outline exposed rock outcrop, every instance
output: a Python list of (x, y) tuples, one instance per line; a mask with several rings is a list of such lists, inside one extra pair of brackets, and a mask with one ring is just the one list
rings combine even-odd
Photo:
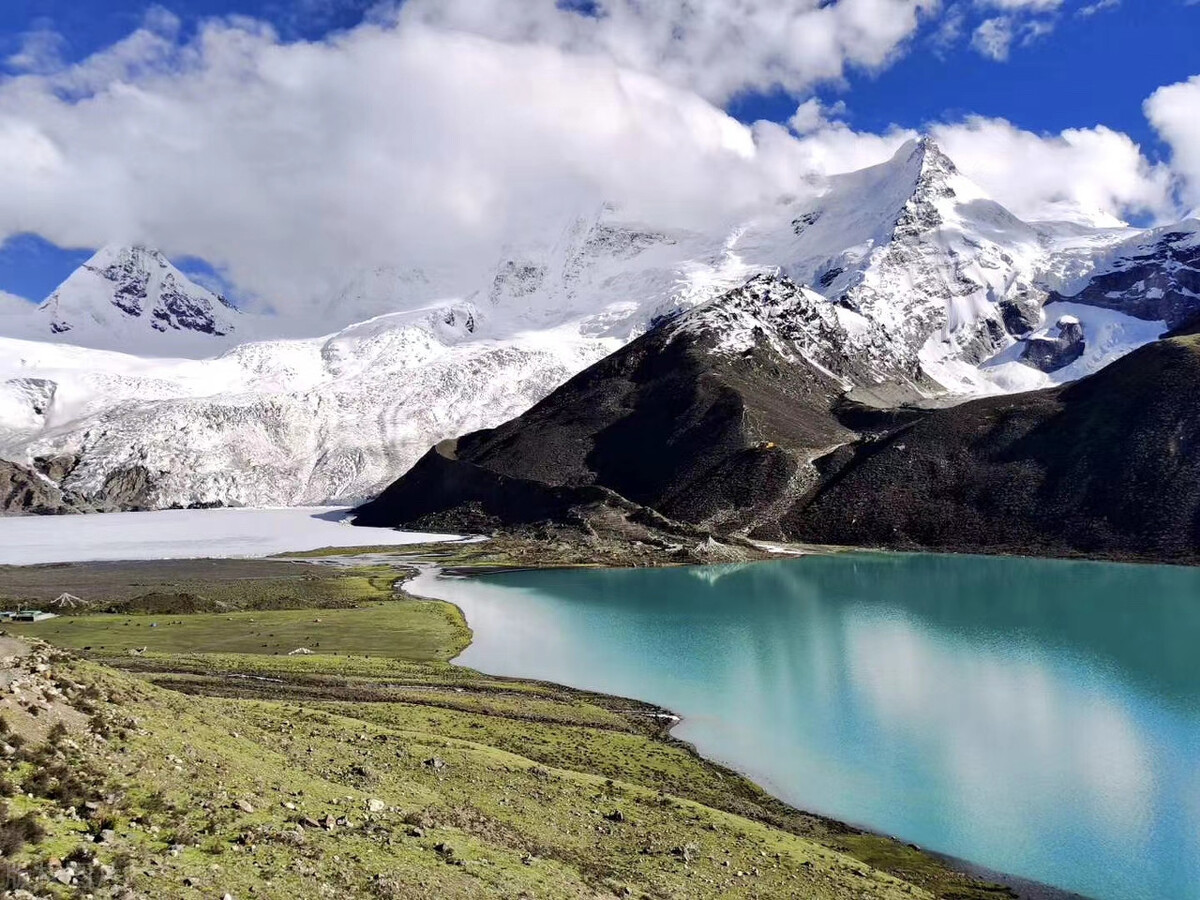
[(1082, 357), (1086, 349), (1086, 341), (1083, 327), (1078, 318), (1064, 314), (1056, 323), (1059, 333), (1057, 337), (1041, 336), (1029, 338), (1020, 359), (1048, 374), (1064, 368)]
[(1005, 328), (1011, 336), (1019, 338), (1024, 337), (1036, 329), (1042, 321), (1042, 305), (1039, 296), (1027, 295), (1002, 301), (998, 306), (999, 311)]
[(65, 494), (56, 484), (33, 469), (10, 461), (0, 460), (0, 515), (32, 514), (51, 515), (85, 511), (76, 499)]

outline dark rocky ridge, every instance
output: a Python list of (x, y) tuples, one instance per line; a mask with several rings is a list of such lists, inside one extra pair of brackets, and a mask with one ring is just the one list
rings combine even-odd
[[(815, 485), (817, 473), (809, 461), (858, 436), (833, 414), (849, 384), (870, 381), (859, 359), (835, 359), (826, 331), (816, 326), (808, 300), (789, 281), (756, 279), (722, 305), (684, 316), (653, 331), (581, 373), (522, 416), (494, 430), (477, 432), (430, 451), (411, 472), (358, 512), (357, 524), (517, 525), (572, 517), (573, 511), (599, 504), (628, 504), (631, 510), (652, 510), (672, 520), (719, 530), (743, 529), (774, 521), (785, 506)], [(725, 351), (719, 345), (731, 317), (777, 301), (782, 293), (786, 302), (764, 314), (747, 350)], [(819, 355), (821, 366), (788, 351), (814, 339), (821, 345), (804, 344), (809, 356)]]
[(970, 552), (1076, 555), (1186, 562), (1200, 562), (1200, 346), (1200, 337), (1187, 335), (1161, 340), (1072, 385), (1045, 391), (973, 401), (949, 409), (876, 409), (846, 401), (843, 373), (777, 351), (778, 328), (738, 355), (717, 352), (722, 333), (693, 321), (692, 313), (643, 337), (570, 381), (528, 413), (494, 430), (479, 432), (430, 452), (414, 470), (361, 510), (356, 524), (491, 528), (551, 521), (586, 525), (603, 510), (716, 533), (830, 544)]
[(1200, 221), (1188, 220), (1178, 225), (1157, 230), (1120, 248), (1109, 261), (1093, 274), (1085, 287), (1075, 295), (1067, 296), (1052, 292), (1048, 301), (1065, 300), (1115, 310), (1147, 321), (1165, 321), (1170, 329), (1179, 328), (1200, 316)]
[(67, 480), (80, 459), (74, 453), (49, 457), (39, 457), (29, 466), (6, 460), (0, 460), (0, 515), (55, 515), (59, 514), (149, 510), (156, 508), (152, 474), (142, 465), (133, 465), (113, 470), (98, 491), (84, 493), (71, 488)]
[(0, 460), (0, 515), (26, 514), (47, 515), (63, 514), (85, 511), (76, 498), (64, 493), (57, 485), (33, 469), (10, 461)]
[(1027, 340), (1021, 359), (1031, 365), (1045, 372), (1053, 372), (1064, 368), (1082, 357), (1086, 349), (1086, 342), (1084, 330), (1078, 319), (1070, 316), (1063, 316), (1056, 322), (1060, 334), (1056, 337), (1034, 337)]
[(878, 441), (857, 446), (826, 460), (823, 484), (782, 518), (779, 531), (793, 539), (839, 544), (974, 552), (1115, 557), (1195, 563), (1200, 557), (1200, 337), (1190, 336), (1162, 340), (1140, 349), (1098, 373), (1069, 386), (1007, 397), (985, 399), (930, 413)]

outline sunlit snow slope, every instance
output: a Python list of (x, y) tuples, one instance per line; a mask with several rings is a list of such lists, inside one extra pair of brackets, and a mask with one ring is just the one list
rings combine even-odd
[[(159, 253), (142, 248), (105, 247), (36, 309), (5, 302), (0, 319), (0, 458), (33, 465), (82, 498), (119, 498), (119, 506), (310, 504), (366, 498), (405, 472), (432, 443), (510, 420), (588, 365), (679, 311), (707, 303), (761, 274), (782, 274), (803, 285), (812, 357), (828, 368), (858, 372), (855, 383), (902, 384), (916, 393), (965, 396), (1034, 388), (1091, 372), (1162, 333), (1161, 304), (1145, 303), (1132, 267), (1171, 267), (1165, 286), (1144, 271), (1140, 282), (1169, 294), (1173, 316), (1194, 297), (1173, 287), (1190, 276), (1193, 228), (1154, 231), (1021, 221), (973, 185), (930, 140), (907, 144), (886, 164), (824, 181), (803, 198), (786, 198), (753, 216), (706, 232), (659, 228), (608, 208), (577, 218), (543, 241), (510, 249), (492, 265), (438, 272), (404, 265), (348, 274), (346, 286), (301, 323), (240, 312), (184, 276)], [(1023, 338), (1040, 334), (1069, 307), (1089, 342), (1082, 358), (1059, 372), (1042, 372), (1021, 361)], [(755, 340), (752, 314), (729, 317), (727, 349)], [(1095, 286), (1103, 276), (1115, 280), (1124, 294)], [(282, 333), (303, 338), (248, 340)]]

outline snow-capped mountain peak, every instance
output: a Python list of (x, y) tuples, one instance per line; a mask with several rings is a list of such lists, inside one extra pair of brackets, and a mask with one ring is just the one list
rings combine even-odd
[(1037, 231), (1007, 210), (961, 173), (932, 139), (906, 142), (887, 163), (831, 179), (827, 190), (808, 210), (796, 216), (797, 254), (787, 273), (879, 324), (892, 340), (920, 356), (928, 372), (952, 390), (961, 388), (944, 364), (975, 366), (1013, 341), (1005, 322), (1029, 318), (1036, 325), (1045, 293), (1038, 288), (1038, 274), (1046, 254)]
[(32, 338), (52, 338), (78, 345), (102, 349), (135, 350), (159, 355), (200, 350), (212, 353), (232, 343), (240, 313), (220, 296), (189, 279), (159, 251), (141, 246), (108, 245), (96, 252), (31, 313)]
[(713, 353), (738, 355), (750, 352), (754, 347), (766, 344), (785, 360), (803, 359), (840, 382), (848, 391), (856, 386), (869, 387), (888, 381), (915, 384), (922, 378), (915, 353), (905, 353), (876, 323), (777, 273), (762, 273), (718, 298), (679, 316), (668, 327), (676, 332), (708, 336), (714, 342)]
[[(542, 223), (540, 234), (503, 248), (497, 256), (451, 263), (407, 258), (366, 271), (347, 271), (345, 289), (300, 310), (282, 306), (273, 316), (239, 312), (148, 247), (106, 246), (37, 307), (0, 296), (0, 456), (31, 465), (40, 459), (72, 461), (63, 484), (84, 497), (110, 496), (109, 481), (144, 485), (142, 505), (309, 503), (368, 496), (409, 468), (433, 443), (510, 419), (597, 360), (660, 325), (735, 364), (745, 352), (810, 363), (864, 402), (943, 392), (958, 396), (1030, 389), (1080, 377), (1147, 342), (1200, 306), (1200, 222), (1154, 231), (1020, 220), (969, 180), (931, 139), (909, 142), (880, 165), (807, 183), (805, 198), (771, 202), (739, 220), (673, 228), (606, 204)], [(1044, 327), (1065, 315), (1078, 317), (1083, 355), (1053, 373), (1029, 366), (1026, 346), (1062, 336)]]

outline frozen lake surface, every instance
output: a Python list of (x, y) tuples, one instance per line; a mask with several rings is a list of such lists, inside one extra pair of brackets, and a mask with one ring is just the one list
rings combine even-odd
[(0, 564), (25, 565), (66, 562), (245, 557), (262, 557), (279, 553), (333, 547), (400, 545), (455, 538), (451, 536), (354, 527), (347, 522), (348, 509), (309, 508), (175, 510), (87, 515), (0, 517)]

